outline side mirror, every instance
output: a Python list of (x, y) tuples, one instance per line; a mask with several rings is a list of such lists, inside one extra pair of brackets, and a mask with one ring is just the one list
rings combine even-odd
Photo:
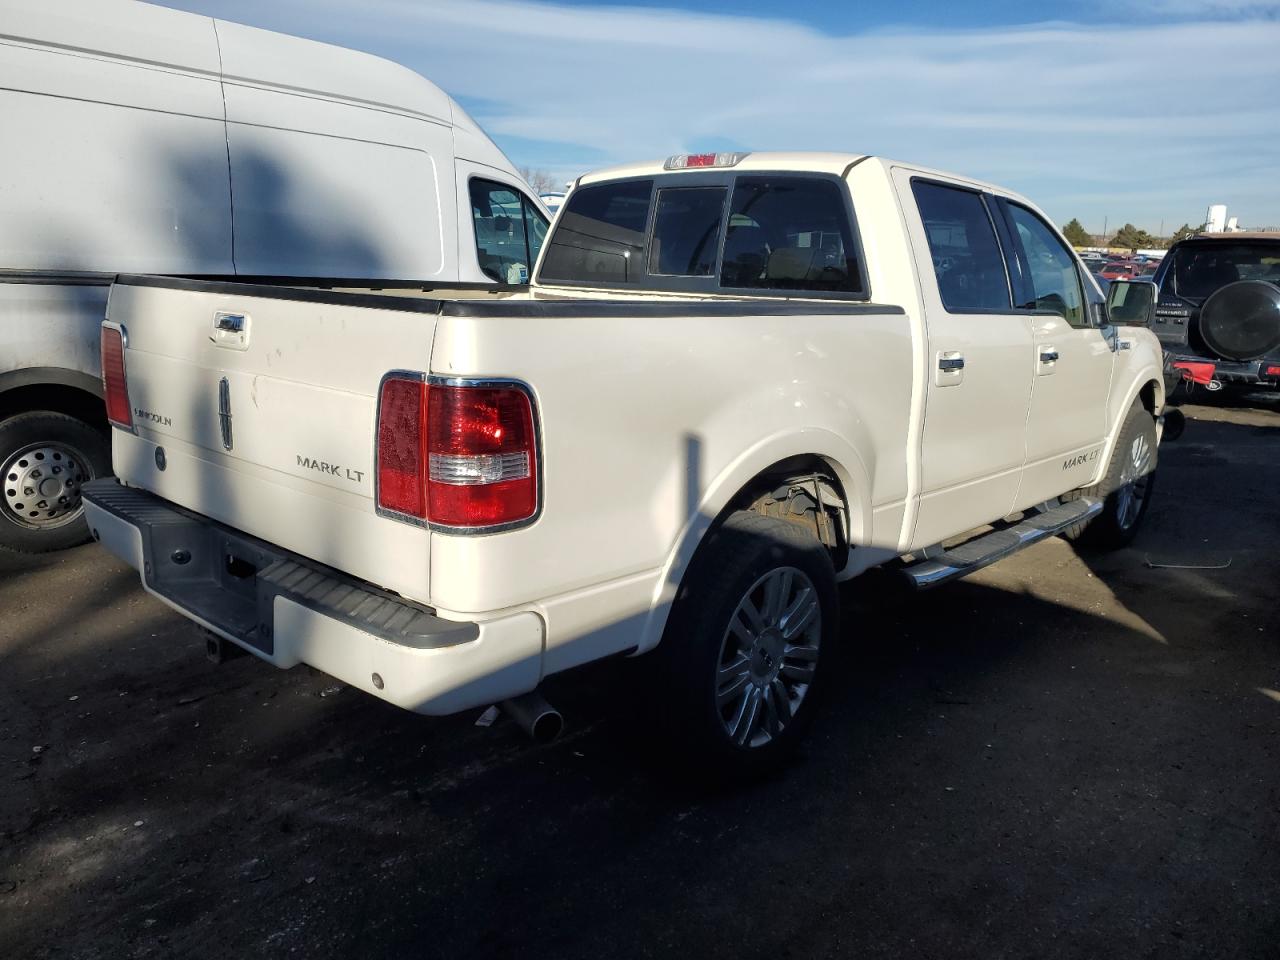
[(1115, 280), (1110, 283), (1107, 295), (1107, 313), (1110, 323), (1117, 325), (1142, 326), (1150, 326), (1153, 320), (1158, 293), (1154, 282), (1147, 280)]

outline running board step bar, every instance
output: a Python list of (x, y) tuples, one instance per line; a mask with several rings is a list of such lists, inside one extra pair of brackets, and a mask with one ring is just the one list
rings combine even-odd
[(1085, 497), (1058, 505), (1028, 516), (1016, 524), (981, 536), (949, 549), (940, 555), (911, 564), (903, 570), (916, 589), (928, 589), (969, 574), (998, 561), (1026, 547), (1058, 534), (1075, 524), (1092, 518), (1102, 511), (1103, 500)]

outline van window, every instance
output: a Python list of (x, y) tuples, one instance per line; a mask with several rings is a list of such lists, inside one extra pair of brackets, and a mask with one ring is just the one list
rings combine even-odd
[(809, 177), (777, 176), (739, 176), (735, 182), (721, 268), (720, 286), (733, 288), (863, 292), (861, 274), (841, 187), (834, 181)]
[(557, 220), (557, 226), (541, 270), (540, 279), (548, 282), (563, 281), (579, 283), (638, 283), (642, 277), (643, 252), (653, 180), (630, 180), (582, 187), (572, 191)]
[(472, 179), (469, 186), (478, 261), (483, 274), (498, 282), (506, 284), (528, 284), (531, 267), (536, 258), (546, 232), (547, 222), (529, 199), (512, 187), (490, 180)]
[(725, 187), (666, 188), (658, 192), (653, 232), (649, 251), (648, 272), (653, 275), (708, 277), (714, 274), (720, 228), (727, 191)]
[(974, 311), (1011, 310), (1012, 305), (1005, 266), (992, 221), (981, 195), (969, 190), (923, 181), (913, 181), (912, 188), (924, 227), (941, 300), (947, 311), (954, 313)]
[(1020, 298), (1019, 308), (1054, 312), (1064, 317), (1071, 327), (1089, 327), (1089, 323), (1083, 302), (1082, 290), (1073, 255), (1047, 224), (1031, 211), (1011, 202), (1008, 206), (1009, 216), (1015, 229), (1017, 242), (1021, 247), (1025, 281), (1030, 287)]

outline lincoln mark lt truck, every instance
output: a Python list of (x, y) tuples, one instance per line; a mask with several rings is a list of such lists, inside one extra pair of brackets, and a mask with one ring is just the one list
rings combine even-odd
[(876, 158), (836, 154), (738, 153), (681, 156), (594, 173), (576, 182), (542, 249), (527, 295), (372, 283), (353, 289), (122, 275), (112, 287), (101, 347), (116, 476), (84, 487), (92, 536), (140, 570), (146, 589), (211, 632), (211, 643), (234, 644), (283, 669), (303, 662), (407, 710), (441, 715), (531, 694), (546, 676), (615, 654), (643, 655), (644, 669), (661, 671), (659, 714), (681, 743), (720, 765), (749, 770), (777, 762), (799, 736), (826, 681), (828, 654), (839, 633), (836, 583), (888, 564), (920, 588), (936, 586), (1057, 533), (1115, 548), (1133, 538), (1151, 499), (1164, 400), (1161, 355), (1140, 285), (1115, 284), (1110, 306), (1049, 220), (1024, 198), (986, 183)]

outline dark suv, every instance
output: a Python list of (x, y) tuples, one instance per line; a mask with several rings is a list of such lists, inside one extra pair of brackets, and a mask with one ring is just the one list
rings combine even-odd
[(1197, 236), (1173, 244), (1153, 280), (1159, 290), (1152, 327), (1164, 347), (1167, 386), (1172, 387), (1181, 379), (1204, 384), (1213, 391), (1228, 385), (1280, 385), (1280, 233), (1264, 234), (1235, 233)]

